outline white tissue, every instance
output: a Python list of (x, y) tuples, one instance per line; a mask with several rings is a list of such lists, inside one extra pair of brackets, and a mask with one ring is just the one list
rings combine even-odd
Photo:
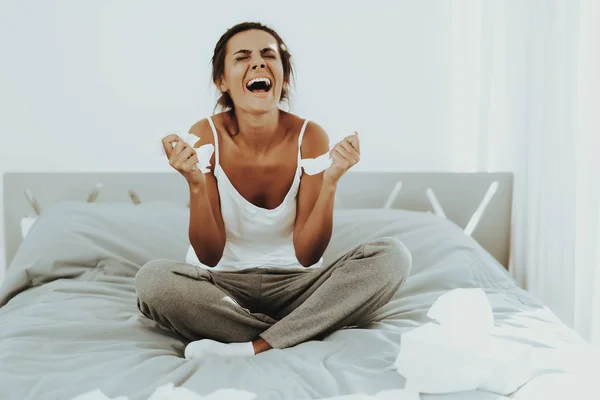
[(327, 398), (321, 400), (419, 400), (420, 396), (418, 392), (413, 391), (405, 389), (393, 389), (391, 390), (386, 390), (378, 393), (374, 395), (369, 395), (361, 393)]
[(401, 350), (395, 362), (395, 366), (399, 373), (405, 377), (406, 381), (405, 388), (423, 393), (435, 394), (474, 390), (486, 376), (484, 370), (479, 370), (473, 366), (473, 355), (480, 351), (485, 344), (483, 340), (475, 341), (446, 330), (441, 326), (434, 323), (428, 323), (420, 327), (403, 334), (401, 340)]
[(456, 289), (439, 297), (430, 309), (427, 315), (440, 323), (431, 322), (423, 325), (402, 335), (400, 352), (393, 366), (407, 379), (405, 388), (423, 393), (439, 394), (480, 389), (508, 396), (531, 378), (534, 372), (529, 346), (497, 338), (491, 335), (494, 324), (493, 313), (485, 292), (480, 289)]
[[(182, 137), (180, 136), (183, 140), (186, 143), (191, 147), (193, 148), (196, 143), (200, 138), (198, 136), (188, 133), (188, 134)], [(172, 143), (172, 147), (174, 148), (177, 143), (177, 141), (173, 142)], [(164, 149), (161, 145), (161, 148), (164, 155)]]
[(95, 390), (84, 393), (72, 399), (73, 400), (128, 400), (128, 398), (123, 396), (118, 397), (113, 399), (111, 399), (107, 396), (100, 390), (99, 389), (95, 389)]
[(171, 383), (169, 383), (157, 388), (153, 395), (147, 400), (253, 400), (256, 396), (256, 394), (250, 392), (233, 389), (220, 389), (208, 395), (203, 396), (183, 387), (176, 387)]
[[(151, 396), (146, 400), (253, 400), (258, 396), (251, 392), (234, 389), (219, 389), (208, 395), (204, 396), (183, 387), (175, 387), (173, 383), (168, 383), (157, 388)], [(419, 400), (420, 396), (418, 392), (405, 389), (393, 389), (380, 392), (374, 395), (360, 394), (345, 395), (327, 398), (322, 400)], [(128, 400), (128, 398), (123, 396), (111, 399), (98, 389), (77, 396), (71, 400)]]
[[(315, 158), (309, 158), (301, 159), (300, 165), (304, 170), (306, 174), (310, 175), (314, 175), (320, 173), (324, 171), (331, 166), (334, 162), (330, 155), (331, 151), (335, 146), (330, 144), (330, 150), (322, 155)], [(336, 138), (333, 142), (336, 144), (344, 140), (346, 136), (341, 136)]]
[(37, 217), (28, 216), (21, 219), (20, 223), (22, 238), (25, 238), (31, 228), (35, 223), (37, 221)]
[(158, 387), (152, 395), (147, 400), (203, 400), (204, 397), (188, 389), (181, 387), (174, 387), (173, 383), (169, 383), (162, 386)]
[(518, 343), (490, 336), (487, 347), (480, 355), (476, 363), (477, 367), (487, 371), (487, 378), (482, 379), (478, 388), (484, 390), (505, 395), (511, 394), (533, 377), (536, 371), (532, 356), (532, 350), (529, 345), (522, 343)]
[(491, 306), (484, 291), (478, 288), (471, 288), (467, 289), (459, 288), (446, 293), (442, 295), (437, 299), (429, 310), (427, 316), (432, 319), (437, 320), (444, 328), (456, 333), (479, 337), (489, 334), (494, 326), (494, 319)]
[[(330, 151), (315, 158), (305, 158), (300, 160), (300, 165), (308, 175), (315, 175), (324, 171), (332, 165), (335, 161), (330, 157), (330, 153), (334, 146), (330, 146)], [(214, 145), (210, 144), (207, 144), (195, 149), (198, 156), (198, 168), (204, 173), (209, 172), (210, 160), (214, 151)], [(198, 136), (188, 133), (187, 135), (182, 137), (182, 140), (193, 148), (194, 146), (200, 138)], [(161, 137), (158, 144), (159, 148), (152, 153), (157, 157), (165, 155)], [(172, 143), (174, 148), (177, 142), (176, 141)], [(341, 137), (340, 141), (344, 139)]]
[[(203, 145), (198, 148), (194, 148), (194, 146), (200, 138), (198, 136), (188, 133), (187, 135), (182, 137), (182, 140), (189, 145), (194, 149), (197, 155), (198, 161), (197, 165), (201, 172), (205, 174), (211, 171), (209, 169), (210, 165), (210, 160), (214, 152), (214, 144), (207, 144)], [(162, 143), (162, 138), (160, 138), (158, 146), (159, 146), (158, 150), (154, 153), (155, 157), (164, 156), (166, 155)], [(177, 141), (172, 142), (173, 149), (176, 145)]]
[(209, 168), (211, 164), (210, 165), (210, 160), (214, 151), (214, 144), (207, 144), (201, 146), (195, 150), (197, 154), (198, 160), (198, 167), (202, 173), (206, 173), (210, 172)]
[(203, 397), (202, 400), (253, 400), (258, 396), (255, 394), (247, 391), (232, 389), (220, 389), (215, 392)]
[(300, 165), (304, 170), (306, 174), (310, 175), (314, 175), (320, 173), (324, 171), (333, 164), (333, 159), (329, 157), (330, 153), (328, 152), (316, 158), (308, 158), (300, 160)]
[[(258, 396), (253, 393), (245, 391), (233, 389), (220, 389), (208, 395), (204, 396), (183, 387), (175, 387), (173, 383), (168, 383), (157, 388), (154, 392), (147, 400), (253, 400)], [(97, 389), (78, 396), (71, 400), (128, 400), (127, 397), (122, 396), (112, 399), (108, 398), (101, 390)]]

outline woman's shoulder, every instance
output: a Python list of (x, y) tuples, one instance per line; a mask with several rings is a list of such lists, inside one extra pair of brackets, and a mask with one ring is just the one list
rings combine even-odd
[(209, 117), (204, 118), (194, 123), (189, 129), (189, 133), (199, 137), (196, 147), (207, 144), (215, 144), (213, 129), (209, 121), (209, 118), (216, 127), (215, 127), (218, 134), (219, 127), (222, 123), (222, 117), (220, 114), (216, 114)]
[(299, 121), (299, 125), (303, 126), (306, 121), (306, 127), (304, 128), (304, 132), (301, 143), (301, 152), (302, 158), (315, 158), (329, 151), (329, 144), (330, 142), (329, 137), (324, 128), (316, 122), (312, 120), (301, 118), (296, 116)]
[[(329, 138), (324, 128), (315, 121), (287, 112), (282, 112), (282, 114), (285, 119), (285, 123), (289, 132), (297, 132), (300, 136), (304, 127), (304, 131), (302, 139), (302, 149), (304, 152), (306, 146), (307, 151), (316, 146), (318, 147), (319, 143), (329, 143)], [(306, 122), (306, 128), (303, 126)]]

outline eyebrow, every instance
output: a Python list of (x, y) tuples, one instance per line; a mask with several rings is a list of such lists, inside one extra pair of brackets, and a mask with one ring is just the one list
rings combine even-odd
[[(233, 54), (235, 55), (239, 53), (247, 54), (251, 54), (252, 52), (251, 50), (243, 49), (237, 51)], [(261, 54), (262, 52), (263, 54), (270, 51), (275, 52), (275, 50), (274, 49), (270, 47), (266, 47), (261, 50)]]

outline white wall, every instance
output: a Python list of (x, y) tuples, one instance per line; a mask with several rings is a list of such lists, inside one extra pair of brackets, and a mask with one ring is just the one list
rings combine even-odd
[(170, 129), (187, 129), (192, 123), (211, 114), (216, 96), (210, 81), (210, 60), (216, 41), (231, 25), (246, 20), (258, 20), (275, 28), (287, 43), (292, 54), (297, 76), (291, 111), (321, 124), (333, 138), (358, 130), (361, 135), (362, 160), (355, 170), (450, 170), (453, 166), (450, 154), (450, 76), (451, 14), (445, 1), (359, 1), (251, 2), (232, 0), (224, 3), (197, 1), (45, 1), (1, 0), (0, 8), (0, 171), (59, 171), (168, 169), (168, 165), (158, 167), (146, 160), (140, 145)]

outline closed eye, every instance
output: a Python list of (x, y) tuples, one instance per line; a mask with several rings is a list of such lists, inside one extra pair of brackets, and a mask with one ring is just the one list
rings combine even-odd
[[(241, 61), (249, 58), (251, 57), (246, 56), (244, 57), (239, 57), (234, 60), (236, 61)], [(267, 55), (269, 56), (264, 56), (264, 58), (277, 59), (277, 57), (273, 55)]]

